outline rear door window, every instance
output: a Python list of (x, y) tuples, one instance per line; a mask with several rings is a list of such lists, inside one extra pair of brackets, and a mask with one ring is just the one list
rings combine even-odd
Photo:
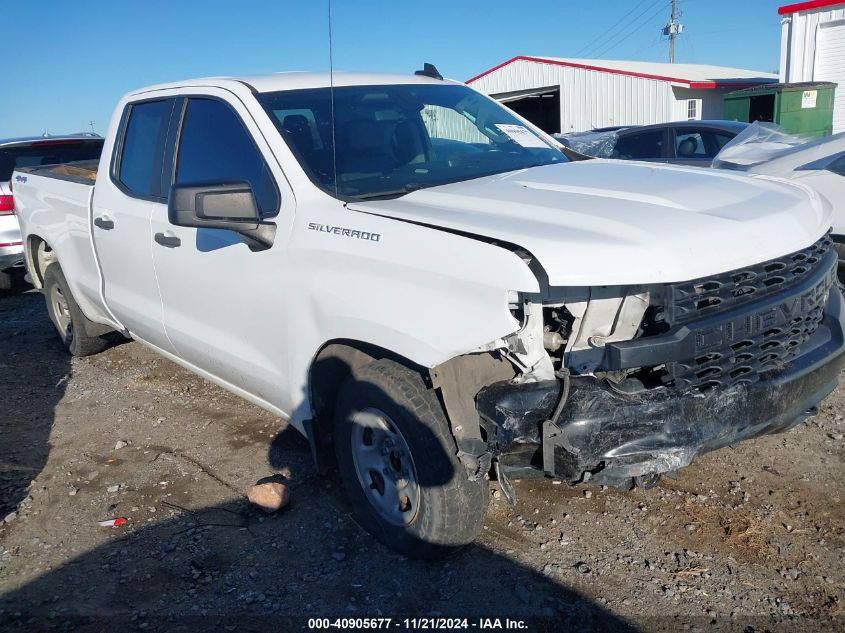
[(173, 98), (139, 103), (128, 106), (127, 119), (117, 171), (117, 179), (131, 195), (147, 198), (163, 199), (166, 195), (162, 181), (162, 169), (167, 133), (174, 102)]
[[(271, 218), (279, 213), (279, 194), (273, 177), (251, 135), (237, 114), (229, 105), (216, 99), (200, 98), (191, 98), (188, 102), (182, 125), (176, 168), (176, 184), (189, 184), (246, 182), (251, 185), (261, 216)], [(300, 113), (291, 114), (291, 123), (301, 124), (303, 136), (311, 137), (312, 133), (307, 116)]]
[(617, 141), (613, 154), (613, 158), (630, 159), (658, 159), (664, 157), (664, 141), (665, 135), (663, 130), (648, 131), (621, 135)]
[(685, 128), (678, 128), (675, 132), (675, 151), (678, 159), (713, 159), (725, 144), (730, 141), (733, 137), (725, 133), (705, 129)]

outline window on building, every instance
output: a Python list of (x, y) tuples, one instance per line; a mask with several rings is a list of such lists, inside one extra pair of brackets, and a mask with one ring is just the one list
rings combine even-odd
[[(182, 128), (177, 160), (176, 184), (187, 184), (217, 182), (246, 182), (251, 185), (261, 217), (272, 217), (279, 213), (279, 195), (272, 174), (248, 131), (238, 116), (227, 104), (214, 99), (194, 98), (189, 101)], [(306, 120), (307, 131), (307, 116), (296, 114)]]
[(699, 118), (698, 111), (698, 99), (689, 99), (687, 103), (687, 118), (691, 120)]
[(174, 100), (167, 99), (128, 105), (128, 120), (124, 134), (122, 151), (119, 164), (118, 180), (130, 193), (143, 197), (161, 198), (165, 195), (162, 186), (162, 165), (165, 147), (166, 134)]

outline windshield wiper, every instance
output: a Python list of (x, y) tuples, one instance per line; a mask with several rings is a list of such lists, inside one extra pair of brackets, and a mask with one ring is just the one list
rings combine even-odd
[(383, 191), (378, 191), (370, 193), (361, 194), (350, 196), (359, 200), (371, 200), (380, 199), (397, 198), (407, 194), (434, 185), (426, 185), (418, 183), (410, 183), (399, 189)]

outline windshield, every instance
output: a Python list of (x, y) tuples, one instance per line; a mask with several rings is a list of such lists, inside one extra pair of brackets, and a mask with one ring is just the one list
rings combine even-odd
[[(339, 87), (334, 89), (334, 109), (329, 88), (306, 89), (261, 94), (257, 96), (312, 181), (330, 194), (346, 199), (362, 199), (395, 197), (413, 190), (541, 165), (567, 161), (560, 150), (545, 141), (527, 127), (506, 108), (463, 85), (410, 84), (402, 85)], [(332, 129), (332, 110), (337, 125)]]
[(0, 146), (0, 182), (10, 181), (13, 172), (16, 168), (67, 163), (75, 161), (90, 160), (99, 158), (103, 148), (103, 139), (68, 140), (63, 139), (36, 141), (28, 145), (20, 145)]

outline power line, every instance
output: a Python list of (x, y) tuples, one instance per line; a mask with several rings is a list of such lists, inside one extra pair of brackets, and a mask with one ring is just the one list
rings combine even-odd
[(572, 56), (577, 58), (580, 54), (596, 46), (602, 46), (607, 42), (603, 42), (604, 39), (610, 36), (617, 27), (624, 24), (625, 19), (640, 7), (645, 4), (649, 0), (642, 0), (625, 14), (607, 30), (602, 35), (588, 43)]
[(644, 26), (665, 9), (666, 3), (658, 1), (658, 10), (648, 14), (645, 20), (639, 20), (639, 18), (646, 14), (648, 10), (654, 7), (654, 4), (649, 7), (634, 20), (631, 23), (632, 27), (636, 24), (635, 28), (626, 35), (609, 46), (596, 53), (596, 56), (601, 56), (613, 50), (633, 35), (640, 31)]
[(635, 59), (642, 53), (649, 51), (662, 44), (663, 42), (661, 35), (658, 33), (652, 40), (650, 43), (643, 46), (637, 49), (633, 52), (626, 55), (626, 57), (631, 59)]

